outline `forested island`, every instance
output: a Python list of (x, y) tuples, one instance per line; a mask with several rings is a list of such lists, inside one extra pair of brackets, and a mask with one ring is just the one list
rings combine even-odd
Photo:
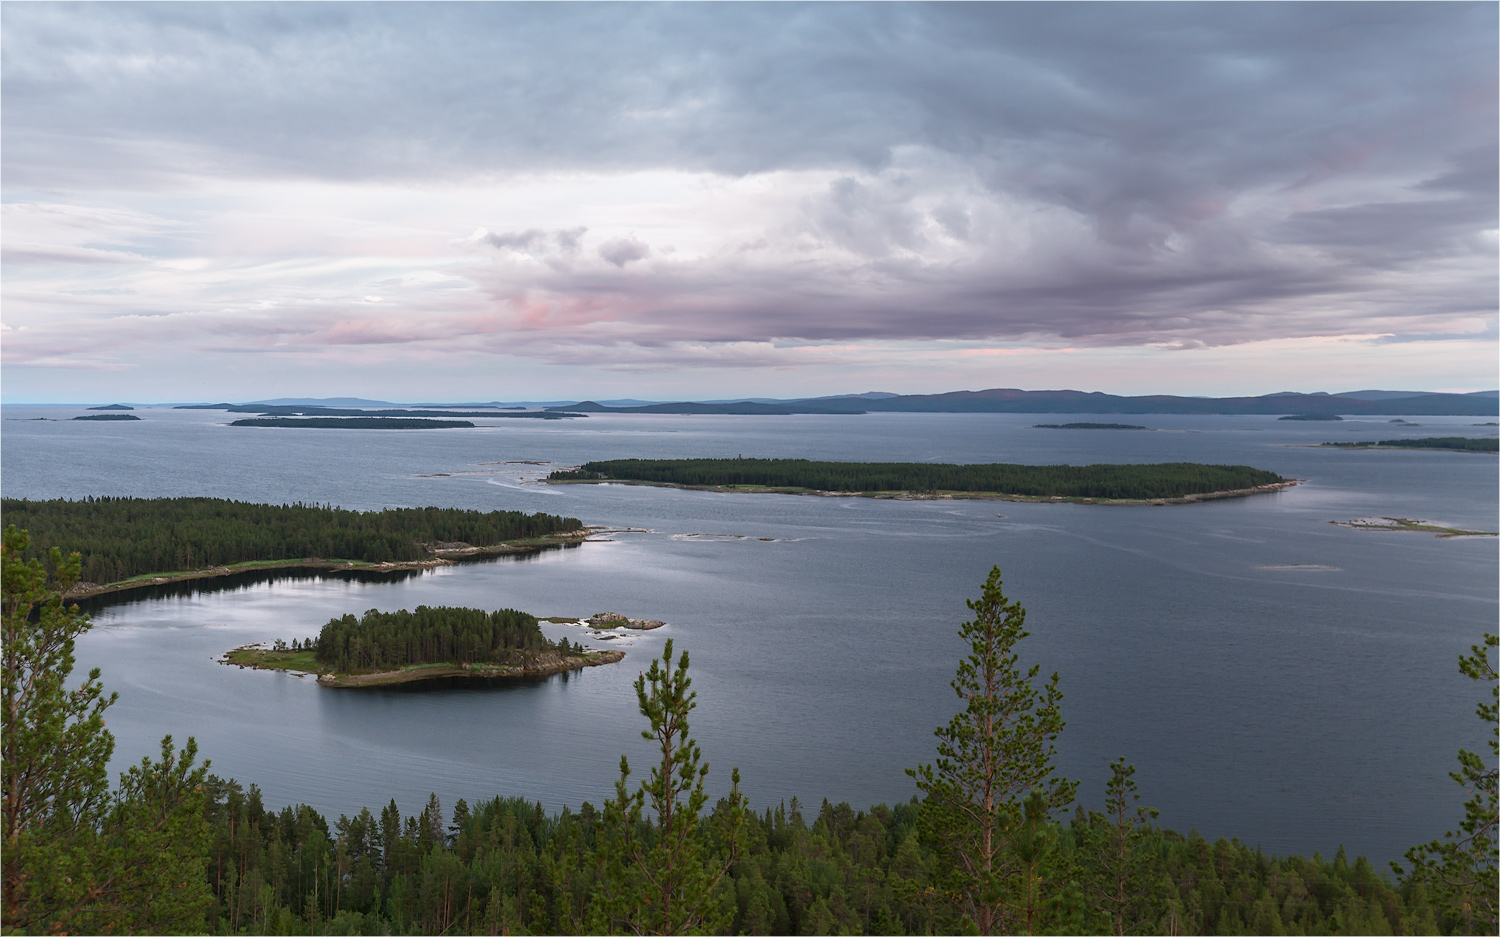
[(265, 418), (249, 418), (232, 421), (229, 425), (243, 427), (273, 427), (349, 429), (413, 430), (460, 428), (474, 428), (475, 424), (466, 420), (446, 420), (419, 418), (364, 417), (269, 417)]
[(352, 613), (329, 621), (315, 640), (295, 641), (289, 647), (278, 641), (270, 650), (255, 645), (235, 649), (225, 654), (223, 663), (265, 669), (317, 673), (319, 685), (334, 687), (372, 687), (451, 677), (482, 678), (532, 677), (620, 661), (624, 652), (590, 650), (563, 639), (553, 643), (542, 634), (536, 617), (510, 608), (488, 613), (480, 609), (418, 606), (414, 611), (382, 612), (372, 609), (357, 619)]
[(86, 596), (172, 581), (226, 575), (247, 570), (297, 566), (328, 569), (388, 569), (443, 565), (460, 559), (526, 552), (581, 539), (585, 534), (581, 520), (545, 514), (428, 507), (362, 512), (326, 506), (298, 504), (269, 505), (210, 498), (0, 500), (6, 523), (30, 529), (30, 557), (44, 557), (54, 545), (82, 553), (82, 576), (71, 595)]
[(220, 403), (176, 406), (172, 409), (197, 410), (223, 410), (233, 413), (251, 413), (266, 417), (306, 416), (323, 418), (344, 416), (373, 418), (378, 417), (406, 418), (415, 417), (466, 417), (470, 418), (555, 420), (586, 417), (585, 413), (567, 412), (565, 408), (542, 411), (527, 411), (523, 408), (498, 408), (494, 410), (424, 409), (393, 408), (373, 409), (287, 404), (241, 404)]
[(1495, 453), (1500, 451), (1500, 439), (1489, 437), (1472, 438), (1468, 437), (1432, 437), (1415, 439), (1400, 439), (1377, 441), (1325, 442), (1320, 446), (1350, 449), (1413, 449), (1446, 450)]
[(1303, 413), (1282, 416), (1278, 420), (1285, 421), (1311, 421), (1315, 422), (1338, 421), (1342, 421), (1343, 417), (1330, 413)]
[(133, 414), (121, 413), (98, 413), (72, 417), (72, 421), (104, 421), (108, 422), (123, 421), (140, 421), (139, 417)]
[(633, 460), (593, 461), (573, 469), (553, 471), (548, 480), (553, 483), (621, 482), (719, 491), (858, 496), (882, 498), (983, 498), (1005, 500), (1075, 501), (1086, 503), (1177, 503), (1270, 492), (1296, 483), (1271, 472), (1244, 466), (1205, 465), (1197, 463), (1057, 465), (820, 462), (800, 459), (733, 459)]
[(1114, 423), (1082, 422), (1075, 422), (1063, 424), (1035, 424), (1031, 428), (1075, 430), (1147, 430), (1151, 428), (1138, 425)]

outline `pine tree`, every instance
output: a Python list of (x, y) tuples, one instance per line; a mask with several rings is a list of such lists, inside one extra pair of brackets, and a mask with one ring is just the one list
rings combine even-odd
[(1488, 765), (1481, 755), (1462, 749), (1458, 752), (1459, 770), (1449, 775), (1472, 795), (1465, 803), (1465, 816), (1457, 831), (1448, 831), (1442, 839), (1408, 849), (1405, 857), (1412, 867), (1408, 874), (1394, 861), (1391, 867), (1410, 884), (1423, 883), (1450, 918), (1456, 933), (1500, 933), (1500, 922), (1497, 918), (1497, 900), (1500, 896), (1500, 873), (1497, 869), (1497, 810), (1500, 806), (1495, 759), (1500, 756), (1500, 683), (1490, 655), (1500, 641), (1496, 634), (1486, 632), (1483, 644), (1471, 645), (1471, 654), (1459, 657), (1460, 671), (1471, 679), (1489, 683), (1489, 700), (1478, 703), (1475, 713), (1488, 725), (1491, 760)]
[(64, 560), (57, 548), (50, 550), (56, 580), (49, 586), (42, 562), (22, 560), (29, 537), (12, 526), (6, 529), (0, 549), (0, 578), (4, 599), (3, 710), (3, 918), (6, 929), (55, 932), (201, 931), (211, 899), (206, 876), (209, 836), (204, 811), (207, 764), (195, 767), (196, 743), (190, 738), (179, 756), (169, 736), (163, 740), (161, 762), (145, 760), (122, 775), (119, 792), (111, 796), (106, 771), (115, 743), (104, 725), (102, 712), (115, 701), (115, 693), (105, 697), (96, 667), (76, 691), (65, 688), (74, 666), (74, 640), (89, 628), (88, 618), (63, 600), (78, 575), (79, 555)]
[(83, 868), (91, 840), (109, 805), (107, 766), (115, 740), (105, 727), (102, 712), (115, 701), (115, 694), (105, 695), (96, 667), (76, 690), (66, 686), (74, 666), (74, 640), (89, 628), (88, 617), (64, 602), (64, 594), (77, 581), (81, 560), (76, 553), (65, 559), (55, 546), (49, 553), (56, 580), (50, 586), (43, 562), (22, 560), (30, 542), (27, 533), (8, 526), (0, 550), (0, 588), (3, 592), (3, 786), (3, 908), (6, 927), (29, 930), (55, 922), (56, 916), (85, 899)]
[(715, 812), (721, 824), (716, 850), (699, 818), (708, 799), (703, 785), (709, 769), (689, 731), (688, 716), (696, 706), (696, 693), (690, 690), (688, 653), (683, 652), (674, 668), (672, 661), (673, 642), (668, 638), (661, 658), (634, 682), (639, 708), (652, 727), (641, 736), (658, 744), (662, 759), (634, 794), (627, 789), (631, 768), (623, 755), (615, 797), (606, 801), (597, 855), (601, 875), (590, 916), (591, 929), (647, 934), (718, 933), (730, 926), (735, 908), (733, 883), (727, 876), (736, 858), (744, 819), (744, 799), (739, 790), (739, 769), (733, 770), (731, 790), (722, 809)]
[(1037, 917), (1055, 886), (1054, 844), (1043, 826), (1052, 813), (1071, 804), (1076, 783), (1053, 774), (1054, 741), (1064, 726), (1059, 707), (1062, 696), (1056, 672), (1040, 689), (1033, 684), (1041, 668), (1020, 669), (1014, 646), (1029, 633), (1024, 630), (1025, 609), (1003, 596), (1000, 568), (993, 567), (980, 598), (966, 603), (976, 616), (961, 626), (960, 633), (972, 650), (960, 663), (951, 685), (966, 707), (937, 731), (937, 761), (909, 771), (926, 800), (919, 816), (921, 832), (943, 860), (935, 876), (939, 888), (981, 934), (1041, 926)]
[(1150, 911), (1150, 857), (1143, 848), (1152, 831), (1150, 821), (1159, 815), (1155, 808), (1134, 806), (1139, 797), (1133, 777), (1136, 768), (1121, 757), (1110, 765), (1111, 777), (1106, 786), (1106, 812), (1082, 814), (1074, 825), (1080, 859), (1080, 871), (1091, 907), (1109, 920), (1111, 933), (1123, 936), (1156, 919)]

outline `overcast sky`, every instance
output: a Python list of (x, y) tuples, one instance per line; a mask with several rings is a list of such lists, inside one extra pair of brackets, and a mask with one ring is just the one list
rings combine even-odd
[(1497, 387), (1497, 281), (1497, 5), (1493, 3), (1087, 4), (112, 4), (6, 3), (3, 26), (3, 372), (4, 401), (191, 400), (347, 395), (392, 399), (706, 398), (1010, 387), (1209, 394), (1372, 388), (1475, 390)]

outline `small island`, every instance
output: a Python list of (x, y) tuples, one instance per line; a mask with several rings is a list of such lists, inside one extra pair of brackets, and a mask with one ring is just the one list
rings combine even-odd
[(139, 417), (132, 414), (120, 413), (100, 413), (76, 416), (71, 419), (75, 421), (140, 421)]
[(453, 677), (486, 679), (529, 678), (617, 662), (625, 657), (623, 652), (590, 650), (563, 638), (554, 643), (541, 634), (537, 617), (510, 608), (487, 613), (481, 609), (419, 606), (414, 611), (382, 612), (372, 609), (359, 618), (351, 614), (328, 621), (317, 638), (287, 644), (279, 639), (270, 649), (253, 644), (227, 651), (220, 663), (257, 669), (316, 674), (318, 685), (337, 688), (376, 687)]
[(1343, 417), (1335, 414), (1321, 413), (1305, 413), (1303, 414), (1296, 414), (1279, 417), (1280, 421), (1314, 421), (1318, 422), (1331, 421), (1342, 421)]
[(121, 404), (106, 405), (86, 408), (91, 411), (130, 411), (134, 409), (133, 407)]
[(1431, 437), (1427, 438), (1374, 441), (1326, 442), (1320, 446), (1347, 449), (1404, 449), (1437, 450), (1489, 453), (1500, 453), (1500, 439), (1489, 437)]
[(1062, 465), (819, 462), (806, 459), (739, 459), (627, 460), (597, 461), (550, 473), (548, 483), (621, 483), (740, 493), (767, 493), (911, 500), (938, 499), (974, 499), (1101, 504), (1177, 504), (1273, 492), (1297, 483), (1274, 473), (1246, 466), (1206, 465), (1197, 463)]
[(1139, 430), (1150, 431), (1149, 427), (1128, 424), (1112, 423), (1076, 422), (1063, 424), (1035, 424), (1031, 428), (1059, 429), (1068, 430)]
[(416, 418), (370, 417), (304, 417), (300, 418), (278, 417), (250, 418), (231, 421), (230, 426), (249, 427), (406, 430), (443, 429), (454, 428), (474, 428), (475, 424), (466, 420), (447, 420)]
[(1432, 533), (1438, 538), (1445, 538), (1475, 536), (1497, 536), (1496, 532), (1475, 531), (1439, 525), (1432, 522), (1401, 517), (1382, 517), (1378, 518), (1359, 518), (1342, 521), (1329, 521), (1333, 525), (1355, 530), (1387, 532), (1391, 531)]

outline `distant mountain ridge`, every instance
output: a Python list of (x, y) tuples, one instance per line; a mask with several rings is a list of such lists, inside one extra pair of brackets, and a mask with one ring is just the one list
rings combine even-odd
[[(1461, 394), (1375, 390), (1362, 390), (1335, 394), (1286, 392), (1249, 397), (1195, 397), (1171, 395), (1126, 396), (1073, 390), (1025, 390), (1014, 388), (994, 388), (985, 390), (911, 395), (876, 392), (791, 399), (753, 398), (665, 402), (634, 400), (530, 402), (543, 412), (602, 413), (764, 415), (817, 414), (853, 414), (873, 412), (927, 412), (942, 413), (987, 412), (1047, 414), (1125, 414), (1286, 415), (1290, 414), (1468, 416), (1500, 416), (1500, 390)], [(242, 412), (284, 412), (327, 415), (343, 408), (350, 415), (375, 415), (367, 412), (327, 405), (335, 401), (355, 401), (361, 398), (324, 398), (318, 403), (291, 403), (300, 397), (250, 404), (197, 404), (183, 409), (220, 409)], [(487, 404), (424, 404), (420, 406), (450, 411), (444, 415), (461, 416), (451, 410), (460, 406), (505, 407), (498, 401)], [(354, 407), (393, 406), (383, 401), (362, 401)], [(392, 411), (388, 415), (415, 415)], [(501, 416), (491, 412), (473, 415)]]
[[(1353, 415), (1494, 415), (1500, 412), (1500, 400), (1486, 393), (1474, 394), (1417, 393), (1405, 396), (1371, 400), (1349, 395), (1286, 393), (1250, 397), (1204, 398), (1167, 395), (1127, 396), (1069, 390), (1049, 391), (1028, 391), (1011, 388), (1000, 388), (978, 391), (962, 391), (931, 395), (910, 395), (874, 400), (849, 401), (848, 408), (872, 412), (962, 412), (1177, 414), (1250, 414), (1279, 415), (1295, 413)], [(831, 398), (816, 401), (827, 408), (841, 406)]]
[(1466, 394), (1384, 391), (1361, 391), (1344, 394), (1286, 392), (1252, 397), (1209, 398), (1166, 395), (1126, 396), (1071, 390), (1026, 391), (1012, 387), (927, 395), (898, 395), (872, 394), (820, 397), (770, 402), (678, 402), (616, 408), (592, 401), (547, 409), (594, 413), (753, 414), (771, 415), (888, 412), (955, 412), (1265, 415), (1310, 414), (1349, 415), (1443, 415), (1476, 416), (1500, 415), (1500, 396), (1492, 392)]

